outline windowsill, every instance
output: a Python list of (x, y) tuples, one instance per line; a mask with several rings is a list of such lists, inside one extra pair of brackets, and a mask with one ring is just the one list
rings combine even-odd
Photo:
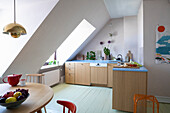
[(41, 69), (46, 69), (56, 67), (61, 66), (63, 65), (45, 65), (47, 66), (43, 66), (39, 69), (43, 70)]

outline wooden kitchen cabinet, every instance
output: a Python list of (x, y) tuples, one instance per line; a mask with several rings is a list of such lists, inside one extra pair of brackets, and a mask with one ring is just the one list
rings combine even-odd
[[(147, 72), (141, 72), (123, 71), (113, 71), (113, 87), (112, 108), (115, 109), (124, 111), (133, 112), (134, 103), (133, 100), (134, 94), (147, 94)], [(145, 113), (145, 105), (143, 105), (139, 108), (143, 107), (139, 113)]]
[(66, 62), (65, 65), (65, 82), (68, 83), (74, 84), (75, 82), (75, 63), (72, 63), (68, 62), (70, 63)]
[(88, 63), (75, 63), (75, 84), (90, 85), (90, 64)]
[(116, 64), (108, 64), (107, 70), (108, 74), (108, 82), (107, 87), (112, 87), (113, 83), (112, 80), (113, 82), (113, 70), (112, 70), (115, 65), (118, 65)]
[(107, 67), (91, 67), (91, 83), (94, 84), (102, 84), (107, 85)]

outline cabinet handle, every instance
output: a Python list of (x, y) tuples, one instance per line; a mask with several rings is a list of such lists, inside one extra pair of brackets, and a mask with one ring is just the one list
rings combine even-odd
[(70, 72), (69, 75), (70, 77)]
[(83, 65), (82, 63), (81, 65)]

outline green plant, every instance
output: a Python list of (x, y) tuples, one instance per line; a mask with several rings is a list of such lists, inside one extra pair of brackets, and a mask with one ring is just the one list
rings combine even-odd
[(104, 52), (106, 55), (110, 55), (110, 49), (109, 49), (105, 47), (104, 48)]
[(95, 52), (91, 51), (89, 52), (87, 52), (87, 54), (86, 59), (89, 60), (95, 60), (96, 59), (95, 56), (96, 58)]

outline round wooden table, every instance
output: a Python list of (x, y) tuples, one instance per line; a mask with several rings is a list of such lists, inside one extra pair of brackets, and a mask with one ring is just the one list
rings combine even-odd
[(41, 108), (42, 108), (50, 102), (53, 97), (54, 94), (52, 88), (49, 87), (49, 86), (41, 84), (35, 83), (26, 83), (26, 86), (22, 87), (23, 86), (16, 86), (12, 87), (8, 84), (0, 84), (0, 95), (2, 95), (8, 91), (13, 91), (18, 88), (25, 89), (29, 89), (29, 93), (30, 95), (21, 105), (16, 108), (12, 109), (6, 109), (6, 107), (4, 107), (0, 106), (0, 113), (32, 113), (36, 112), (41, 113)]

